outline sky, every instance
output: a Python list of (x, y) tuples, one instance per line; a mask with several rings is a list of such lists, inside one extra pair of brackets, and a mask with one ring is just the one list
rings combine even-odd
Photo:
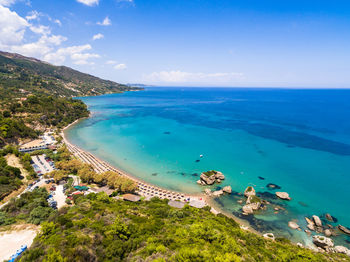
[(14, 52), (46, 61), (56, 65), (65, 65), (92, 75), (122, 83), (137, 83), (170, 86), (292, 87), (350, 88), (350, 1), (297, 0), (106, 0), (0, 0), (0, 50)]

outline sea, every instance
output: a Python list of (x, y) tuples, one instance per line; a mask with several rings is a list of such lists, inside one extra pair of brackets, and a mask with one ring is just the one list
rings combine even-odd
[[(91, 113), (91, 117), (80, 121), (65, 131), (67, 139), (74, 144), (132, 175), (149, 183), (172, 190), (190, 193), (201, 193), (205, 187), (196, 184), (202, 171), (219, 170), (227, 177), (224, 181), (209, 188), (216, 190), (228, 185), (232, 187), (233, 193), (222, 196), (213, 200), (216, 207), (247, 222), (256, 230), (263, 233), (272, 232), (278, 237), (284, 237), (310, 246), (311, 236), (304, 232), (306, 225), (305, 216), (319, 215), (324, 224), (350, 226), (350, 90), (340, 89), (229, 88), (151, 87), (146, 87), (144, 91), (79, 98), (87, 104)], [(270, 203), (266, 208), (253, 215), (242, 216), (240, 200), (245, 198), (241, 195), (247, 186), (253, 186), (260, 197)], [(332, 239), (337, 243), (350, 247), (350, 236), (340, 234)], [(275, 191), (288, 192), (292, 199), (288, 201), (277, 199)], [(298, 231), (288, 227), (289, 220), (297, 222), (302, 230)], [(330, 223), (324, 217), (327, 212), (334, 217), (335, 223)]]

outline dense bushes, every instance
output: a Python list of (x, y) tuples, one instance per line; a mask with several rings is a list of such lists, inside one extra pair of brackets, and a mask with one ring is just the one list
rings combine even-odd
[[(27, 192), (22, 194), (20, 198), (13, 198), (9, 201), (7, 205), (2, 208), (2, 213), (5, 222), (1, 225), (5, 224), (8, 219), (12, 219), (12, 222), (20, 221), (35, 224), (39, 224), (44, 221), (48, 219), (51, 214), (54, 213), (53, 209), (48, 206), (47, 200), (46, 200), (49, 194), (45, 188), (39, 188), (31, 192)], [(0, 214), (0, 223), (1, 221), (1, 212)]]
[(2, 156), (0, 156), (0, 200), (1, 200), (10, 193), (14, 190), (18, 189), (22, 184), (21, 179), (21, 170), (15, 167), (9, 166), (8, 167), (6, 159)]
[(215, 216), (206, 209), (198, 209), (187, 206), (182, 209), (175, 209), (167, 205), (166, 200), (154, 199), (148, 202), (144, 201), (137, 203), (120, 201), (109, 198), (103, 193), (91, 194), (77, 198), (75, 206), (64, 208), (42, 225), (42, 232), (29, 250), (24, 253), (21, 261), (49, 261), (49, 257), (55, 256), (68, 261), (213, 261), (217, 262), (224, 261), (327, 261), (332, 257), (333, 261), (341, 261), (342, 256), (317, 254), (305, 249), (301, 249), (287, 242), (271, 241), (265, 240), (259, 236), (240, 229), (238, 224), (231, 219), (221, 215)]

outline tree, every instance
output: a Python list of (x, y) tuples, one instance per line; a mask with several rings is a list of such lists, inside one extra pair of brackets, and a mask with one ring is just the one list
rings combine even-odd
[(65, 258), (63, 258), (60, 252), (55, 250), (54, 248), (51, 248), (49, 249), (47, 254), (43, 260), (43, 262), (65, 262), (68, 260)]

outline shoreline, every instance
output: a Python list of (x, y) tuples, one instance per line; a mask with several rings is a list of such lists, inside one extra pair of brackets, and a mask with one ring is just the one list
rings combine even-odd
[[(210, 207), (211, 207), (211, 212), (215, 214), (219, 214), (220, 213), (234, 220), (239, 225), (242, 230), (246, 230), (261, 236), (264, 234), (258, 231), (251, 227), (250, 223), (235, 216), (229, 213), (217, 206), (214, 202), (213, 198), (209, 196), (204, 193), (194, 194), (188, 194), (185, 192), (181, 192), (171, 191), (161, 187), (154, 185), (132, 175), (124, 171), (117, 168), (105, 161), (95, 156), (91, 153), (78, 147), (70, 142), (66, 137), (64, 132), (69, 128), (81, 121), (90, 117), (91, 113), (88, 117), (81, 118), (64, 127), (60, 133), (67, 148), (75, 157), (79, 158), (82, 162), (86, 163), (91, 164), (96, 172), (113, 171), (132, 180), (137, 183), (138, 187), (137, 194), (143, 196), (147, 199), (154, 197), (158, 197), (161, 199), (177, 200), (188, 203), (192, 200), (201, 202)], [(101, 166), (106, 168), (105, 170), (101, 169)], [(89, 157), (93, 159), (92, 161), (89, 161)], [(158, 194), (154, 193), (158, 191)]]
[(97, 173), (103, 173), (101, 172), (111, 171), (115, 172), (132, 180), (138, 185), (138, 189), (136, 193), (147, 198), (158, 197), (161, 199), (178, 200), (184, 202), (199, 201), (209, 206), (211, 206), (207, 203), (205, 194), (188, 194), (184, 192), (171, 191), (165, 188), (154, 185), (134, 176), (129, 173), (124, 171), (97, 157), (91, 153), (78, 147), (70, 142), (66, 137), (64, 132), (69, 128), (86, 118), (82, 118), (77, 120), (63, 128), (60, 133), (67, 148), (75, 157), (79, 158), (82, 162), (90, 164)]

